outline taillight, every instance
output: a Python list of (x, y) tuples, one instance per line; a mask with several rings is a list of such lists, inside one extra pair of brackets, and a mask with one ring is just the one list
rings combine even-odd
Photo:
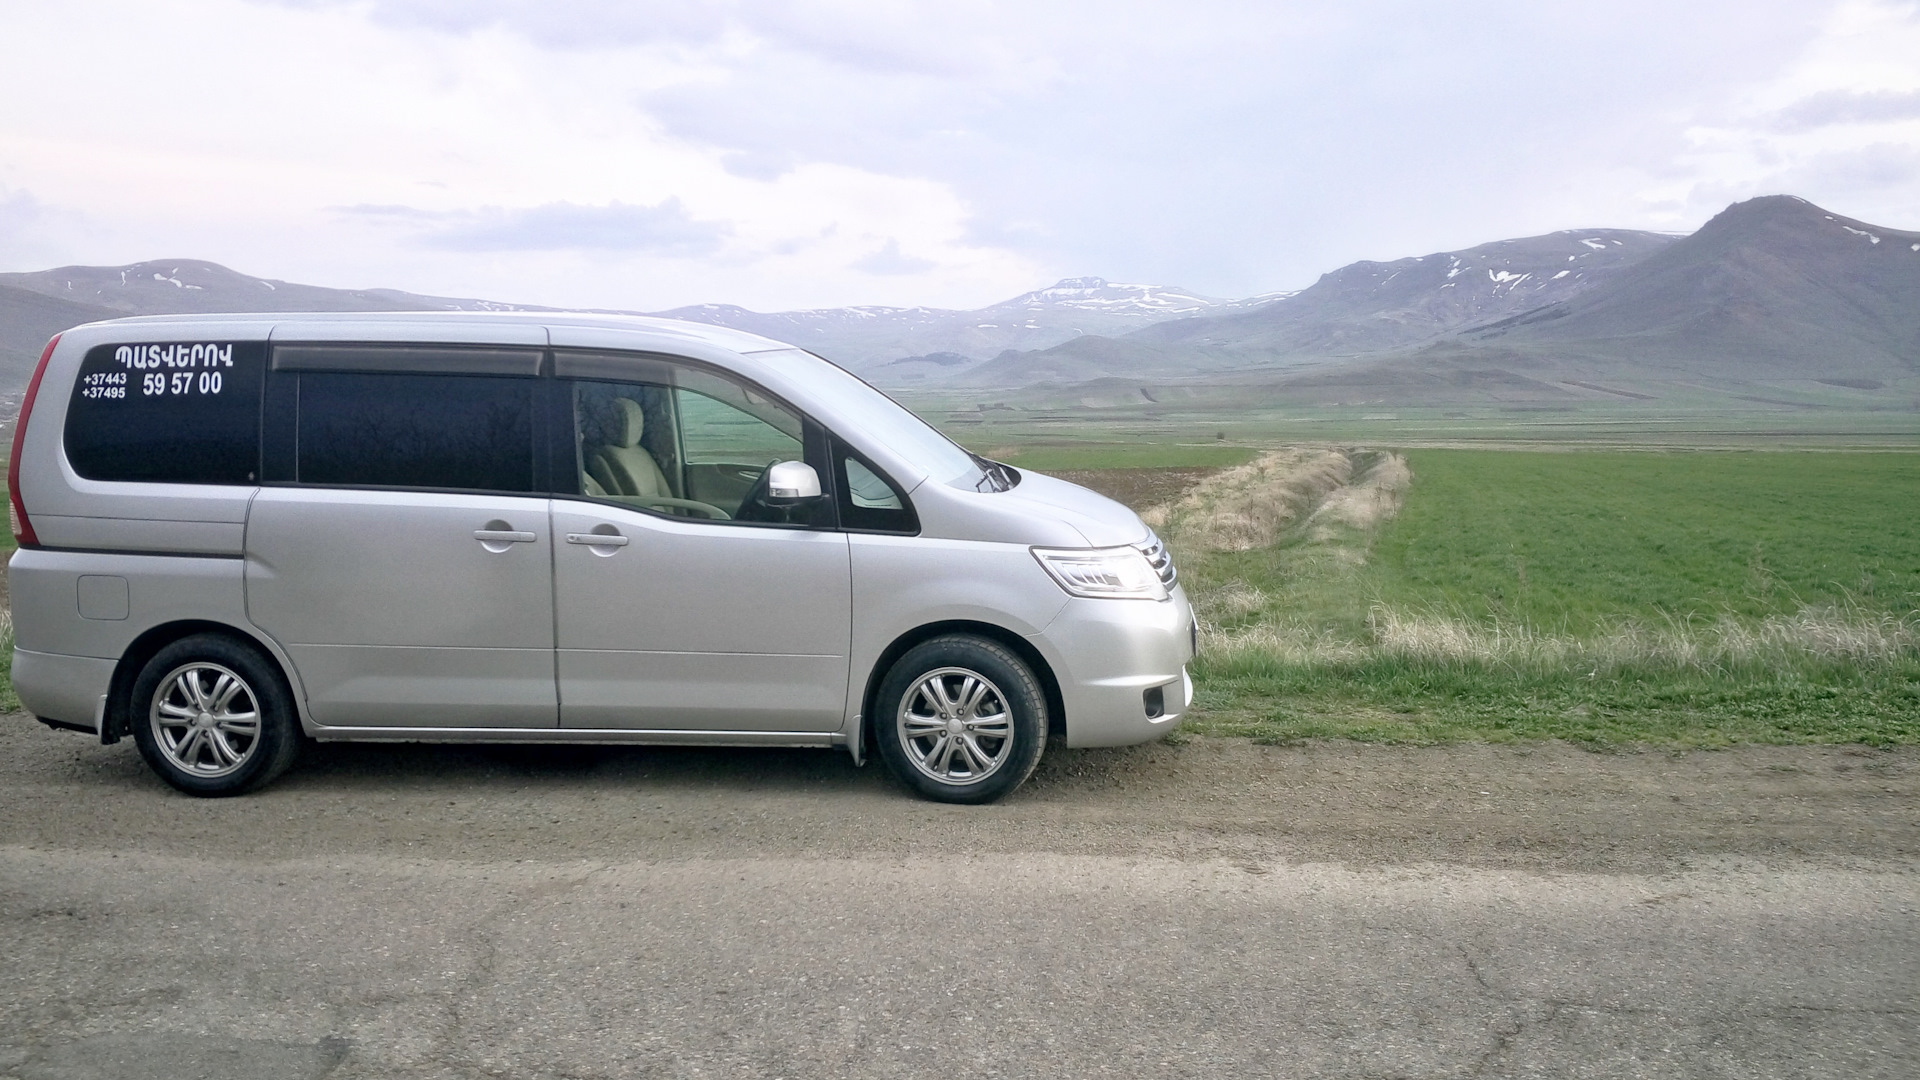
[(46, 369), (60, 337), (57, 333), (48, 343), (32, 376), (17, 419), (8, 469), (10, 522), (15, 540), (22, 545), (37, 545), (38, 541), (22, 502), (20, 483), (20, 466), (26, 428)]

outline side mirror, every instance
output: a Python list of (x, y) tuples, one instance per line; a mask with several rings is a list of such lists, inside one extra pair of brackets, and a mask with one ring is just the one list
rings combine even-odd
[(791, 505), (819, 498), (822, 494), (821, 482), (815, 470), (805, 462), (789, 460), (770, 465), (767, 476), (767, 501), (769, 505)]

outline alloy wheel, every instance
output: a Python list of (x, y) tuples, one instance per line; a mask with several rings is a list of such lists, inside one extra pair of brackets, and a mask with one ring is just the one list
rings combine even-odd
[(974, 784), (995, 772), (1007, 761), (1014, 744), (1013, 719), (1001, 688), (979, 672), (959, 667), (942, 667), (923, 674), (903, 695), (896, 719), (900, 744), (914, 768), (942, 785)]
[(261, 721), (256, 696), (245, 680), (226, 666), (207, 661), (196, 661), (177, 668), (162, 679), (150, 706), (150, 727), (158, 747), (171, 763), (190, 775), (209, 778), (227, 775), (244, 766), (260, 744)]

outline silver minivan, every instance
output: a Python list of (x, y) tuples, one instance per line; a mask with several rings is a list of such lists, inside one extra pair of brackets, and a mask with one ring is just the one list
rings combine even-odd
[(289, 767), (305, 736), (316, 740), (844, 746), (859, 762), (872, 747), (921, 796), (952, 802), (992, 801), (1025, 781), (1051, 739), (1075, 748), (1132, 744), (1164, 736), (1190, 704), (1195, 621), (1165, 548), (1134, 512), (1085, 488), (972, 455), (858, 378), (807, 351), (745, 333), (664, 319), (542, 313), (209, 315), (130, 318), (76, 327), (50, 342), (27, 391), (9, 460), (15, 688), (24, 706), (46, 724), (134, 742), (155, 772), (181, 791), (215, 797), (254, 789)]

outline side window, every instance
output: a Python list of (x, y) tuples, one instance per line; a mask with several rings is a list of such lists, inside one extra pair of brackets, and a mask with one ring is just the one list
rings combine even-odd
[(496, 491), (518, 493), (534, 491), (534, 379), (486, 376), (305, 371), (298, 374), (296, 480), (303, 484)]
[(743, 386), (701, 369), (674, 364), (655, 364), (652, 381), (578, 381), (571, 383), (579, 489), (583, 495), (653, 512), (702, 520), (810, 526), (827, 509), (818, 503), (789, 507), (768, 504), (766, 474), (771, 465), (781, 461), (806, 460), (806, 422), (790, 409)]
[(917, 518), (903, 494), (868, 462), (838, 438), (832, 441), (841, 521), (851, 530), (913, 534), (919, 531)]
[(64, 438), (68, 460), (79, 475), (97, 480), (221, 484), (246, 484), (256, 481), (259, 458), (261, 387), (267, 351), (264, 343), (187, 343), (103, 345), (90, 350), (84, 358), (68, 410)]
[(688, 465), (762, 465), (785, 460), (797, 460), (804, 456), (798, 418), (763, 401), (761, 408), (746, 412), (744, 394), (731, 401), (683, 386), (674, 389)]
[(899, 510), (904, 509), (901, 497), (886, 481), (857, 459), (847, 458), (844, 465), (851, 506), (860, 509)]

